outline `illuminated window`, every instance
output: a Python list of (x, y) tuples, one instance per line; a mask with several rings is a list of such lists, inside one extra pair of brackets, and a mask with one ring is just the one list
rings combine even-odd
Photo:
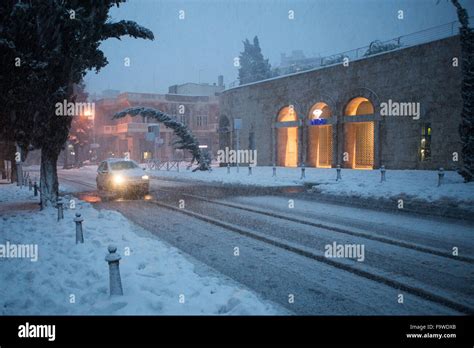
[(421, 161), (426, 161), (431, 159), (431, 137), (432, 129), (430, 124), (428, 123), (422, 125), (421, 133), (420, 150), (420, 157)]
[(289, 106), (280, 110), (278, 117), (278, 121), (281, 125), (277, 130), (277, 163), (279, 166), (292, 167), (296, 167), (298, 162), (298, 124), (297, 126), (298, 117), (293, 107)]
[(367, 98), (361, 97), (356, 97), (351, 100), (347, 105), (345, 110), (345, 114), (346, 116), (369, 115), (374, 113), (374, 108), (372, 104)]

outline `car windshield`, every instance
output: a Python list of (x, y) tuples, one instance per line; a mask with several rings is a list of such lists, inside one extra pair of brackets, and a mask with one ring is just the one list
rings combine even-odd
[(119, 162), (114, 162), (110, 163), (110, 166), (112, 170), (124, 170), (138, 168), (138, 167), (134, 162), (130, 161), (117, 161)]

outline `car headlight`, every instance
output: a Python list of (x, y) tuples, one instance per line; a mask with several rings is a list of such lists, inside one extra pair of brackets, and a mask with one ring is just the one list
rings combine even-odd
[(147, 175), (143, 175), (142, 178), (144, 180), (149, 180), (149, 176)]
[(113, 182), (116, 184), (122, 184), (124, 181), (124, 177), (121, 175), (117, 175), (113, 176)]

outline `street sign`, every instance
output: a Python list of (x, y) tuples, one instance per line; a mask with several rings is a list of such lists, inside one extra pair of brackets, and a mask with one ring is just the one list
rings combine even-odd
[(234, 130), (238, 130), (242, 129), (242, 119), (234, 119)]

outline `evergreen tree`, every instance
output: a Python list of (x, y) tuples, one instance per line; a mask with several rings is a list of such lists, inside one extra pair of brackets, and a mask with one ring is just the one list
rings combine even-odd
[(261, 50), (258, 38), (256, 35), (253, 40), (253, 44), (246, 38), (243, 42), (244, 46), (244, 51), (240, 53), (239, 60), (240, 60), (239, 77), (240, 85), (262, 80), (272, 77), (271, 67), (268, 61), (268, 59), (264, 59)]
[(466, 183), (474, 180), (474, 86), (474, 32), (469, 26), (469, 17), (467, 11), (459, 4), (458, 0), (451, 0), (452, 4), (456, 7), (458, 17), (461, 24), (460, 30), (461, 52), (462, 83), (461, 94), (463, 102), (463, 106), (461, 114), (461, 123), (459, 127), (459, 132), (462, 145), (462, 150), (461, 152), (462, 164), (458, 171), (463, 177)]
[(153, 33), (131, 21), (110, 22), (109, 11), (113, 6), (119, 6), (124, 0), (85, 1), (79, 0), (50, 0), (46, 1), (26, 0), (19, 2), (15, 0), (2, 0), (0, 7), (0, 40), (1, 60), (0, 75), (2, 82), (0, 93), (0, 129), (23, 148), (33, 147), (41, 150), (41, 169), (40, 190), (42, 207), (55, 205), (58, 194), (58, 182), (56, 168), (57, 160), (60, 152), (66, 142), (71, 124), (71, 117), (59, 116), (55, 114), (55, 105), (64, 101), (75, 102), (74, 85), (80, 82), (88, 70), (98, 71), (108, 63), (103, 53), (99, 48), (101, 42), (109, 38), (119, 38), (126, 35), (136, 38), (153, 39)]

